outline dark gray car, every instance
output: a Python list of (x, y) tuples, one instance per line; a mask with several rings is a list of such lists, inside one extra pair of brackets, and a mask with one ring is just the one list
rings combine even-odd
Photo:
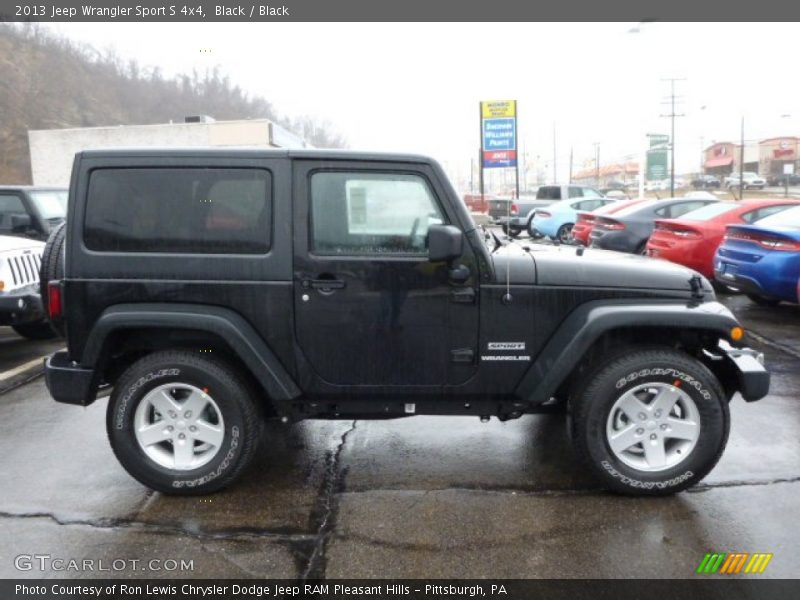
[(608, 216), (601, 216), (596, 219), (594, 227), (590, 236), (590, 246), (598, 248), (636, 254), (645, 254), (646, 243), (654, 229), (656, 219), (677, 218), (688, 212), (720, 201), (711, 199), (689, 198), (672, 198), (664, 200), (656, 200), (643, 203), (639, 203)]

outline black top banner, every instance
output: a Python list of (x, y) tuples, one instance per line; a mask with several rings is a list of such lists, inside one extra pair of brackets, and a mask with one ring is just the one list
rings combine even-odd
[(185, 3), (168, 0), (160, 2), (129, 0), (70, 0), (40, 1), (0, 0), (0, 21), (65, 22), (266, 22), (283, 21), (330, 22), (406, 21), (429, 22), (577, 21), (789, 21), (800, 20), (800, 4), (778, 0), (762, 0), (756, 3), (736, 3), (711, 0), (700, 2), (689, 0), (608, 0), (601, 2), (594, 0), (571, 0), (556, 2), (513, 0), (351, 0), (215, 0), (189, 0)]

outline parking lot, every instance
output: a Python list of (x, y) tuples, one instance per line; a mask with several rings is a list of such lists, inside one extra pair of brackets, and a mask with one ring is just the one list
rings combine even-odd
[[(800, 518), (797, 495), (800, 484), (800, 405), (800, 307), (759, 308), (741, 296), (722, 296), (751, 333), (749, 343), (763, 350), (774, 377), (770, 397), (750, 405), (736, 397), (731, 406), (732, 426), (727, 450), (713, 473), (692, 490), (667, 498), (625, 498), (603, 492), (575, 460), (561, 415), (528, 416), (504, 423), (467, 418), (420, 417), (383, 421), (311, 421), (293, 425), (269, 425), (259, 461), (236, 486), (210, 497), (176, 498), (152, 493), (125, 474), (107, 444), (104, 398), (85, 409), (53, 403), (41, 378), (11, 388), (0, 397), (0, 466), (5, 482), (0, 499), (0, 577), (96, 577), (116, 559), (123, 560), (104, 576), (341, 578), (346, 577), (587, 577), (690, 578), (706, 552), (769, 552), (775, 555), (762, 577), (792, 577), (800, 568), (795, 522)], [(48, 562), (45, 569), (18, 570), (20, 554), (105, 561), (81, 571), (58, 571)], [(162, 566), (182, 559), (191, 563), (172, 572)], [(10, 335), (2, 339), (4, 357), (16, 342)]]

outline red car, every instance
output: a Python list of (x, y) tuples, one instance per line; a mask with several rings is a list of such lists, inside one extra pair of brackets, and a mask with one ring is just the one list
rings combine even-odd
[(713, 257), (725, 234), (727, 225), (742, 224), (749, 224), (790, 207), (797, 206), (799, 202), (786, 199), (773, 199), (769, 200), (746, 200), (738, 202), (722, 202), (711, 204), (685, 214), (675, 219), (657, 219), (655, 229), (647, 243), (646, 254), (651, 257), (662, 258), (694, 269), (709, 279), (713, 279), (714, 275)]
[(572, 229), (571, 233), (574, 240), (585, 246), (589, 245), (589, 237), (594, 226), (597, 215), (606, 215), (615, 213), (623, 209), (643, 201), (643, 199), (635, 199), (611, 203), (591, 212), (585, 211), (578, 211), (578, 217)]

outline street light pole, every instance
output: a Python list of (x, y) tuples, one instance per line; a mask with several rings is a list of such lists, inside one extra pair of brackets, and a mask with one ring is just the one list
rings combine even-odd
[(743, 200), (744, 186), (743, 176), (744, 168), (744, 146), (745, 142), (744, 133), (744, 115), (741, 118), (741, 135), (740, 142), (741, 140), (740, 151), (739, 180), (739, 200)]

